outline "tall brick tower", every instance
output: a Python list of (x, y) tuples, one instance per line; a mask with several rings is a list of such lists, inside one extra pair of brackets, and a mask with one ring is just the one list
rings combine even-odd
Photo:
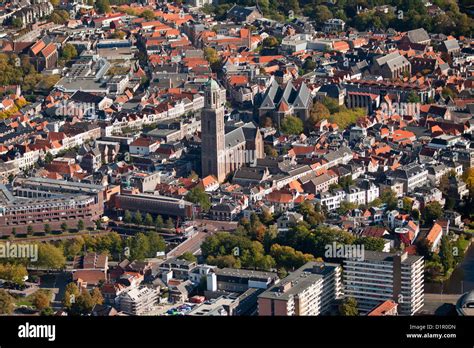
[(211, 79), (206, 83), (205, 92), (205, 106), (202, 113), (201, 122), (201, 144), (202, 152), (201, 156), (202, 160), (202, 176), (214, 175), (220, 183), (224, 181), (226, 176), (225, 167), (225, 138), (224, 115), (224, 105), (226, 98), (226, 93), (225, 89), (221, 88), (215, 80)]

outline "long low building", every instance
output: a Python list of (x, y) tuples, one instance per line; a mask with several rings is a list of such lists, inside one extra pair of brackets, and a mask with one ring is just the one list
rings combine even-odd
[(7, 236), (17, 233), (27, 233), (30, 225), (33, 232), (43, 232), (46, 224), (53, 230), (59, 230), (64, 222), (70, 227), (75, 228), (81, 219), (85, 226), (92, 226), (96, 220), (101, 218), (104, 208), (103, 200), (104, 190), (101, 186), (67, 182), (63, 180), (42, 179), (32, 178), (28, 179), (16, 179), (11, 192), (4, 186), (0, 187), (0, 236)]
[(183, 199), (174, 198), (161, 195), (143, 194), (120, 194), (115, 197), (115, 208), (123, 210), (138, 211), (151, 214), (178, 217), (186, 219), (192, 219), (194, 216), (194, 204)]

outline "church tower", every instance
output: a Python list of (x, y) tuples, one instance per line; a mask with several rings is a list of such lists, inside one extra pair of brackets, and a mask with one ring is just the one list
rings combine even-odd
[(201, 123), (201, 154), (202, 176), (203, 178), (209, 175), (214, 175), (220, 183), (224, 181), (226, 176), (225, 165), (225, 138), (224, 115), (224, 105), (226, 98), (226, 93), (225, 89), (221, 88), (215, 80), (211, 79), (206, 83), (205, 92), (205, 105), (202, 112)]

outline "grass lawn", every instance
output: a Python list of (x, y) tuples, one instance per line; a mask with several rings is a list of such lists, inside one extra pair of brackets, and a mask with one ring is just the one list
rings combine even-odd
[(468, 240), (462, 240), (462, 238), (459, 242), (459, 244), (462, 250), (466, 250), (469, 245), (470, 245), (470, 241)]
[(27, 296), (29, 297), (22, 297), (18, 299), (15, 303), (15, 304), (17, 307), (24, 306), (31, 307), (33, 306), (31, 300), (31, 296)]

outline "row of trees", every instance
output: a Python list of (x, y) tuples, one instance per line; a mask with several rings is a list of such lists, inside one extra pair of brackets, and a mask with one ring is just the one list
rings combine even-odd
[(140, 211), (136, 211), (133, 215), (130, 211), (126, 210), (124, 214), (123, 221), (128, 224), (134, 224), (139, 226), (144, 225), (150, 227), (154, 227), (158, 229), (166, 228), (171, 229), (175, 227), (174, 221), (171, 217), (164, 221), (162, 216), (158, 215), (154, 220), (152, 215), (148, 213), (143, 217)]
[[(50, 224), (44, 224), (42, 231), (35, 230), (32, 225), (28, 225), (27, 228), (27, 232), (26, 230), (27, 235), (32, 235), (35, 233), (42, 233), (49, 234), (53, 232), (53, 231)], [(67, 222), (63, 222), (60, 226), (60, 232), (62, 232), (66, 233), (70, 231), (70, 226)], [(78, 220), (78, 221), (75, 227), (78, 232), (83, 231), (85, 228), (85, 224), (83, 220)], [(19, 234), (15, 228), (12, 229), (12, 234), (14, 235)]]
[(123, 239), (115, 232), (108, 233), (104, 235), (96, 236), (79, 236), (73, 239), (59, 242), (58, 247), (67, 259), (72, 260), (74, 257), (82, 252), (90, 252), (105, 253), (114, 260), (122, 260), (124, 257), (132, 260), (142, 260), (149, 257), (155, 257), (157, 252), (165, 251), (166, 247), (166, 243), (161, 235), (154, 231), (138, 232), (135, 236)]

